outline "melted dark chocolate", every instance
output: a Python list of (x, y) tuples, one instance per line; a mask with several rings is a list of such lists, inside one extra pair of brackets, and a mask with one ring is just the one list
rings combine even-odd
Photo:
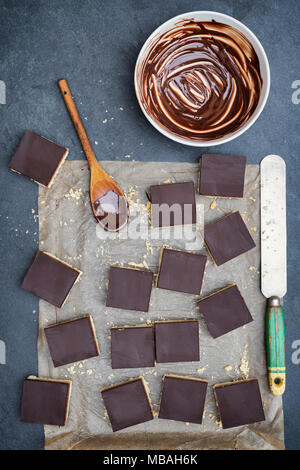
[(173, 28), (155, 39), (148, 54), (140, 65), (138, 89), (142, 106), (152, 118), (174, 134), (194, 140), (211, 140), (219, 138), (238, 129), (246, 122), (256, 109), (259, 100), (262, 84), (259, 62), (256, 52), (246, 37), (236, 29), (224, 24), (213, 21), (207, 22), (181, 21)]
[(97, 199), (93, 204), (94, 213), (97, 220), (102, 225), (105, 230), (114, 232), (119, 230), (124, 227), (127, 223), (129, 215), (128, 206), (125, 196), (119, 196), (114, 190), (109, 190), (105, 195)]

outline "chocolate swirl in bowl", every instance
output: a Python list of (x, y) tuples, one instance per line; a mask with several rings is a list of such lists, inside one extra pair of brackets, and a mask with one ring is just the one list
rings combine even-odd
[(146, 113), (167, 130), (178, 136), (194, 140), (214, 140), (237, 130), (248, 120), (257, 107), (262, 86), (262, 82), (258, 57), (253, 47), (245, 36), (233, 27), (213, 21), (209, 22), (196, 22), (187, 20), (177, 24), (175, 27), (154, 39), (144, 60), (139, 63), (137, 70), (137, 86), (140, 102)]

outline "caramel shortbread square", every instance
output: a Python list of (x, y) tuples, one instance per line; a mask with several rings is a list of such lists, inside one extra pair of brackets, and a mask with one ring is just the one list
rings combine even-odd
[(74, 268), (50, 254), (49, 253), (38, 250), (32, 263), (21, 285), (22, 288), (43, 299), (57, 307), (61, 308), (67, 298), (72, 287), (82, 273), (78, 269)]
[(246, 157), (244, 156), (220, 154), (203, 154), (200, 161), (200, 168), (199, 191), (200, 195), (218, 197), (229, 197), (242, 198), (244, 191), (244, 181), (246, 165)]
[(210, 332), (214, 339), (244, 325), (253, 321), (253, 319), (247, 306), (237, 286), (235, 285), (229, 285), (199, 300), (198, 305), (200, 312), (203, 316)]
[(39, 184), (46, 187), (50, 187), (60, 167), (63, 163), (68, 154), (68, 149), (57, 144), (27, 129), (16, 151), (8, 165), (10, 169), (27, 177), (33, 180)]
[(23, 381), (23, 388), (21, 412), (21, 421), (31, 423), (64, 426), (67, 421), (72, 382), (68, 380), (58, 380), (34, 377), (30, 376)]
[(108, 290), (106, 300), (106, 305), (109, 307), (147, 312), (149, 310), (150, 298), (152, 289), (153, 273), (149, 271), (115, 266), (111, 266), (109, 276)]
[(98, 344), (95, 333), (95, 329), (91, 315), (87, 315), (85, 316), (55, 324), (45, 328), (44, 330), (51, 356), (53, 361), (54, 367), (58, 367), (64, 365), (81, 361), (100, 355)]
[(253, 378), (234, 382), (227, 382), (214, 385), (214, 390), (220, 414), (221, 421), (223, 429), (231, 428), (254, 423), (264, 421), (265, 417), (262, 402), (259, 386), (257, 379)]
[(148, 421), (153, 419), (153, 414), (152, 409), (146, 388), (142, 376), (128, 381), (114, 385), (102, 390), (101, 394), (109, 417), (113, 432)]
[(165, 248), (162, 248), (160, 261), (159, 272), (157, 280), (157, 287), (159, 288), (171, 290), (190, 294), (199, 295), (201, 291), (202, 284), (207, 258), (206, 256), (183, 251)]
[(202, 233), (203, 235), (204, 241), (216, 265), (219, 266), (244, 253), (250, 250), (256, 246), (239, 212), (237, 211), (226, 216), (212, 223), (205, 227)]
[(189, 224), (196, 224), (196, 204), (194, 184), (193, 182), (182, 182), (178, 183), (170, 183), (150, 186), (151, 216), (152, 227), (162, 227)]
[(208, 381), (192, 377), (169, 375), (165, 375), (163, 378), (163, 385), (159, 413), (159, 418), (186, 422), (191, 423), (201, 424), (204, 408), (206, 394)]
[(111, 328), (111, 361), (113, 369), (128, 368), (151, 367), (155, 366), (154, 330), (153, 326), (130, 326), (126, 327), (115, 327)]
[(176, 362), (180, 362), (199, 361), (199, 322), (196, 320), (176, 320), (172, 321), (168, 321), (154, 322), (155, 332), (156, 358), (157, 363)]

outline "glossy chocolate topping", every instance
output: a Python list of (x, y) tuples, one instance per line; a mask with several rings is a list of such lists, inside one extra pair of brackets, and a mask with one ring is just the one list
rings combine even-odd
[(238, 211), (227, 215), (205, 227), (203, 234), (205, 243), (216, 265), (219, 266), (244, 253), (245, 253), (256, 246), (254, 241), (251, 236), (246, 225)]
[(109, 417), (113, 432), (135, 425), (146, 422), (153, 419), (153, 414), (147, 393), (142, 378), (138, 378), (125, 382), (121, 383), (103, 390), (101, 393)]
[(191, 423), (201, 424), (204, 408), (207, 386), (207, 381), (196, 379), (192, 377), (189, 378), (169, 375), (165, 375), (163, 381), (163, 388), (159, 411), (159, 418), (181, 421)]
[(152, 287), (153, 277), (153, 273), (149, 271), (114, 266), (110, 266), (109, 281), (106, 302), (106, 306), (111, 307), (132, 310), (148, 312)]
[(44, 330), (51, 356), (53, 361), (54, 367), (59, 367), (63, 365), (85, 360), (92, 357), (99, 356), (99, 350), (94, 331), (92, 316), (88, 315), (87, 316), (78, 318), (64, 322), (55, 324), (45, 328)]
[(244, 325), (253, 321), (253, 319), (245, 302), (236, 285), (230, 285), (222, 289), (205, 297), (198, 302), (199, 311), (203, 316), (206, 322), (208, 328), (214, 339)]
[(196, 320), (181, 320), (177, 321), (163, 321), (154, 323), (155, 333), (156, 359), (156, 363), (177, 362), (199, 361), (199, 322)]
[(260, 391), (258, 381), (257, 379), (249, 379), (247, 380), (224, 384), (215, 384), (214, 389), (220, 414), (223, 429), (246, 425), (266, 420), (265, 418)]
[(174, 225), (195, 224), (196, 222), (196, 205), (194, 183), (192, 182), (182, 182), (178, 183), (173, 183), (154, 185), (150, 187), (151, 211), (151, 220), (153, 227), (176, 226)]
[(72, 287), (80, 275), (80, 271), (55, 258), (48, 253), (38, 250), (32, 263), (26, 274), (21, 286), (22, 288), (43, 299), (55, 306), (61, 308), (65, 301)]
[(154, 367), (155, 363), (154, 334), (154, 328), (151, 326), (140, 327), (113, 327), (111, 330), (111, 360), (113, 369), (146, 367)]
[(207, 257), (203, 255), (171, 249), (163, 248), (162, 250), (161, 259), (157, 283), (158, 288), (198, 295), (200, 294)]
[(9, 168), (32, 179), (36, 182), (45, 186), (50, 187), (55, 175), (68, 153), (68, 149), (61, 146), (27, 129), (16, 151), (8, 165)]
[(102, 225), (105, 230), (114, 232), (119, 230), (124, 227), (127, 223), (129, 215), (128, 206), (125, 196), (119, 196), (114, 190), (110, 190), (99, 198), (93, 203), (94, 214), (99, 223)]
[(203, 154), (201, 158), (200, 165), (199, 194), (207, 196), (226, 197), (243, 197), (244, 189), (244, 184), (246, 165), (246, 157), (244, 156), (220, 154)]
[(240, 128), (252, 115), (258, 104), (262, 83), (258, 58), (254, 49), (246, 37), (236, 29), (224, 24), (213, 21), (200, 23), (187, 20), (180, 23), (154, 40), (150, 51), (138, 70), (140, 81), (138, 85), (142, 106), (152, 118), (174, 134), (194, 140), (211, 140), (219, 138)]
[(21, 412), (21, 421), (30, 423), (63, 426), (65, 425), (68, 413), (71, 381), (58, 381), (43, 379), (36, 379), (26, 378), (23, 383), (23, 388)]

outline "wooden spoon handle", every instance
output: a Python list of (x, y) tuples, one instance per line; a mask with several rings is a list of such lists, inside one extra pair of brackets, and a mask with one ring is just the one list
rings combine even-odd
[(60, 89), (67, 108), (77, 133), (80, 140), (87, 159), (91, 166), (96, 164), (98, 164), (97, 160), (87, 135), (74, 101), (71, 94), (67, 81), (64, 79), (58, 80), (58, 85)]

